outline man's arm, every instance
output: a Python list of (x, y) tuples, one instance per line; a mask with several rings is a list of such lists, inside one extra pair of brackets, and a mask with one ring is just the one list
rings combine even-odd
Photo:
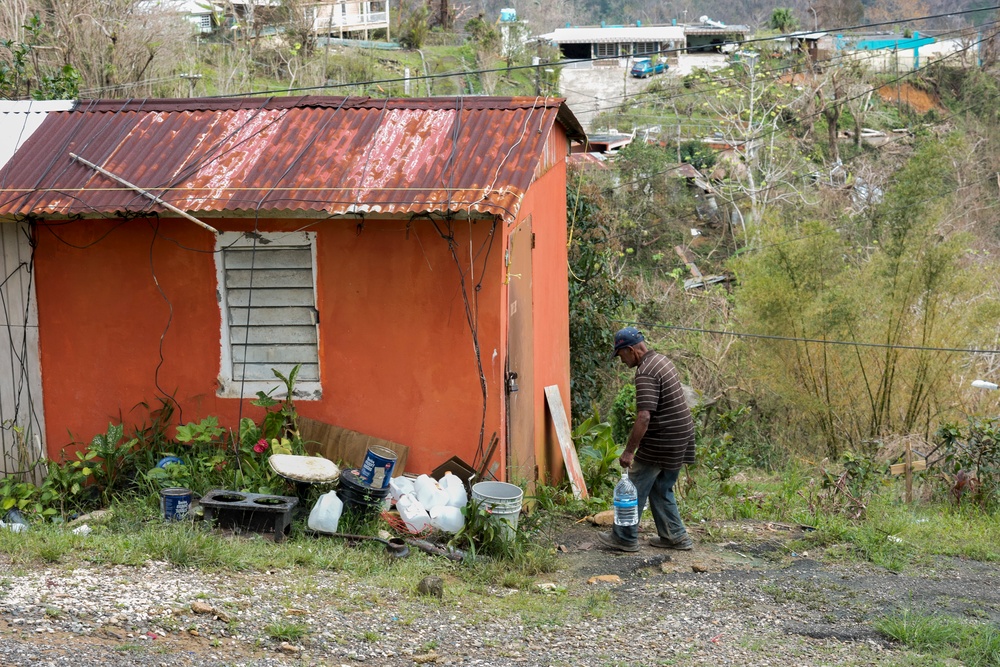
[(650, 411), (644, 410), (637, 410), (636, 419), (629, 436), (628, 441), (622, 454), (619, 460), (621, 466), (626, 469), (630, 467), (633, 461), (635, 453), (639, 446), (641, 440), (648, 428), (650, 421), (651, 415)]

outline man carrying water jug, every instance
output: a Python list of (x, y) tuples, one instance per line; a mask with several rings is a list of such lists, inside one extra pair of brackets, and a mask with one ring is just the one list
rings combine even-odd
[[(614, 334), (614, 353), (627, 367), (636, 369), (636, 419), (619, 462), (636, 488), (638, 512), (640, 518), (648, 499), (658, 535), (648, 540), (653, 547), (689, 550), (694, 546), (680, 517), (674, 495), (674, 487), (683, 464), (694, 464), (695, 441), (693, 420), (676, 369), (671, 361), (664, 356), (647, 348), (643, 334), (634, 327), (627, 327)], [(628, 552), (639, 551), (638, 524), (627, 526), (615, 525), (611, 531), (602, 532), (598, 536), (601, 543), (612, 549)]]

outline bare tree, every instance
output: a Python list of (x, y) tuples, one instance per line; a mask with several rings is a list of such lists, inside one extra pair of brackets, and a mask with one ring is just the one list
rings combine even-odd
[(782, 133), (783, 111), (793, 104), (801, 104), (801, 94), (789, 83), (776, 82), (753, 58), (733, 64), (724, 79), (714, 77), (709, 80), (709, 89), (716, 91), (707, 103), (713, 117), (717, 118), (716, 134), (732, 147), (739, 158), (728, 170), (716, 191), (733, 207), (735, 223), (743, 227), (745, 234), (762, 221), (769, 206), (780, 201), (802, 198), (794, 176), (802, 167), (802, 159)]
[(817, 0), (811, 6), (816, 13), (816, 21), (820, 26), (841, 28), (859, 25), (864, 21), (864, 7), (861, 0)]
[(839, 122), (842, 112), (842, 106), (845, 96), (845, 76), (839, 68), (831, 68), (823, 85), (818, 86), (815, 93), (820, 107), (820, 111), (827, 123), (829, 151), (830, 160), (835, 163), (840, 162), (839, 143), (838, 145)]
[(79, 72), (81, 92), (88, 95), (111, 96), (123, 94), (152, 94), (154, 87), (152, 81), (175, 75), (178, 64), (184, 61), (184, 50), (190, 42), (193, 34), (192, 24), (178, 14), (134, 0), (63, 0), (56, 2), (41, 0), (5, 0), (0, 5), (0, 34), (15, 37), (23, 34), (22, 28), (30, 17), (37, 15), (42, 24), (34, 54), (43, 61), (38, 64), (44, 69), (57, 70), (64, 65), (71, 65)]

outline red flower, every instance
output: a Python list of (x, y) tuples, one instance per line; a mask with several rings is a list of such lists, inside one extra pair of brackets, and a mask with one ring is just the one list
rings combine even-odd
[(255, 453), (260, 454), (267, 450), (269, 444), (266, 439), (262, 438), (254, 445), (253, 450)]

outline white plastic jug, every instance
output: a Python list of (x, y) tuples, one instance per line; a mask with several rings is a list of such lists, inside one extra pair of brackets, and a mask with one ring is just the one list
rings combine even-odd
[(427, 475), (420, 475), (415, 482), (415, 494), (416, 498), (426, 509), (448, 504), (448, 495), (434, 479)]
[(461, 530), (464, 525), (464, 517), (459, 508), (451, 506), (445, 505), (432, 508), (430, 512), (430, 522), (433, 527), (448, 533), (455, 533)]
[(430, 517), (422, 504), (413, 496), (409, 494), (404, 494), (398, 500), (396, 506), (403, 521), (409, 531), (414, 534), (419, 533), (430, 525)]
[(393, 502), (397, 502), (403, 494), (413, 494), (415, 490), (414, 483), (412, 479), (402, 476), (391, 478), (389, 485), (391, 498)]
[(448, 500), (447, 504), (452, 507), (460, 508), (466, 506), (468, 502), (468, 496), (463, 482), (459, 477), (447, 471), (443, 478), (441, 479), (440, 484), (448, 494)]
[(343, 508), (343, 503), (336, 493), (332, 491), (321, 496), (311, 510), (307, 523), (309, 530), (325, 533), (336, 533)]

